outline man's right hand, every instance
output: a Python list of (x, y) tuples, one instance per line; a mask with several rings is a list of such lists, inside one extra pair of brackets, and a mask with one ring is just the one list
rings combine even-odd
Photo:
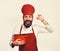
[(24, 45), (25, 43), (25, 41), (20, 39), (15, 39), (17, 40), (13, 41), (13, 43), (15, 46)]

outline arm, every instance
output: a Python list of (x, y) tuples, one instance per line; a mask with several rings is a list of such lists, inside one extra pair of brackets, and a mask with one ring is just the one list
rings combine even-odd
[(20, 38), (17, 39), (13, 41), (13, 40), (10, 41), (10, 45), (13, 49), (15, 46), (24, 45), (25, 43), (25, 41), (20, 39)]
[[(39, 16), (38, 14), (37, 20), (40, 20), (45, 26), (46, 27), (42, 27), (41, 30), (42, 32), (47, 32), (48, 31), (48, 32), (52, 33), (53, 31), (52, 27), (51, 27), (41, 14)], [(45, 30), (44, 31), (44, 29), (45, 29)], [(46, 31), (46, 30), (47, 30), (47, 31)]]

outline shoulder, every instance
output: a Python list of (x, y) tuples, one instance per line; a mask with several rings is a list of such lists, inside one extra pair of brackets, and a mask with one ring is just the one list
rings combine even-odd
[(17, 24), (14, 29), (13, 32), (13, 34), (16, 34), (20, 32), (20, 27), (21, 29), (22, 24)]

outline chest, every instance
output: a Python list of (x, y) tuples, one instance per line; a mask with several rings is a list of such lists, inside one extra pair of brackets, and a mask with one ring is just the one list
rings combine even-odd
[(28, 28), (21, 27), (20, 29), (20, 33), (23, 34), (27, 34), (34, 33), (34, 31), (32, 27)]

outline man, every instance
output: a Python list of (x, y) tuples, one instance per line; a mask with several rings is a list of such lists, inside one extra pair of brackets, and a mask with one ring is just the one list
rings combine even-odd
[[(37, 20), (40, 20), (45, 26), (46, 27), (37, 26), (39, 25), (34, 25), (32, 24), (33, 20), (33, 15), (35, 11), (35, 9), (32, 5), (28, 4), (27, 4), (23, 5), (23, 6), (21, 10), (23, 14), (23, 25), (20, 26), (19, 24), (19, 27), (15, 29), (15, 33), (13, 34), (22, 34), (27, 36), (28, 38), (26, 40), (26, 44), (25, 42), (21, 40), (20, 42), (19, 39), (17, 39), (14, 41), (12, 41), (11, 46), (13, 47), (17, 45), (19, 46), (19, 51), (38, 51), (36, 39), (37, 38), (37, 34), (40, 33), (48, 32), (52, 33), (53, 31), (51, 27), (48, 23), (43, 17), (41, 14), (38, 15)], [(24, 46), (24, 44), (25, 44), (25, 45)]]

